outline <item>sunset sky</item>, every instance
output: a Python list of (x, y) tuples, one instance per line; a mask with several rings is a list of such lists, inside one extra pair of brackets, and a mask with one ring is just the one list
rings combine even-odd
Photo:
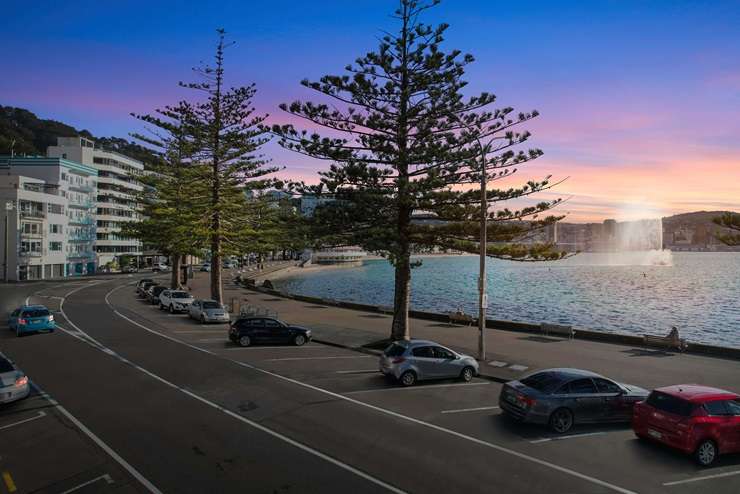
[[(550, 195), (570, 199), (562, 207), (572, 221), (649, 217), (698, 210), (740, 209), (740, 1), (619, 1), (559, 2), (549, 1), (445, 0), (425, 17), (426, 23), (450, 23), (444, 50), (458, 48), (477, 57), (467, 73), (469, 94), (486, 90), (497, 95), (500, 106), (539, 111), (543, 115), (528, 127), (533, 133), (532, 145), (544, 149), (545, 155), (525, 168), (519, 180), (552, 174), (555, 179), (570, 177)], [(128, 113), (146, 112), (189, 96), (176, 82), (193, 79), (189, 68), (211, 58), (216, 28), (224, 27), (236, 44), (227, 51), (227, 78), (230, 85), (257, 83), (256, 107), (276, 123), (290, 120), (276, 106), (300, 98), (322, 99), (300, 88), (299, 80), (340, 73), (345, 65), (375, 46), (381, 29), (393, 31), (396, 25), (389, 15), (397, 4), (392, 0), (297, 0), (196, 2), (134, 1), (5, 1), (0, 16), (0, 104), (27, 108), (43, 118), (53, 118), (101, 136), (122, 136), (142, 129)], [(285, 151), (273, 143), (264, 150), (290, 177), (316, 181), (316, 171), (325, 165)]]

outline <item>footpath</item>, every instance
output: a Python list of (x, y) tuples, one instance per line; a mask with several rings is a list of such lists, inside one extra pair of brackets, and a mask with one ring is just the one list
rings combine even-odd
[[(710, 385), (740, 393), (740, 360), (692, 354), (684, 354), (637, 346), (582, 340), (571, 340), (523, 332), (487, 328), (485, 334), (487, 351), (485, 361), (481, 363), (481, 376), (498, 381), (515, 379), (534, 370), (557, 367), (575, 367), (590, 370), (622, 382), (638, 385), (649, 389), (674, 384), (697, 384)], [(282, 297), (251, 290), (235, 284), (232, 279), (237, 271), (224, 275), (224, 302), (241, 305), (246, 304), (274, 312), (283, 321), (311, 328), (315, 341), (365, 352), (377, 352), (377, 343), (389, 336), (392, 317), (388, 315), (330, 306)], [(432, 340), (462, 353), (477, 356), (478, 328), (435, 321), (411, 318), (411, 338)], [(209, 286), (207, 273), (197, 273), (190, 284), (193, 295), (200, 298), (209, 298)]]

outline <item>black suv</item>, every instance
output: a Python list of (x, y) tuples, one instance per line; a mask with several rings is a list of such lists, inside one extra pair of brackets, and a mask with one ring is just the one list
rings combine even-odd
[(241, 318), (231, 323), (229, 331), (229, 337), (231, 341), (243, 347), (247, 347), (255, 343), (292, 344), (299, 346), (303, 345), (311, 340), (311, 330), (297, 326), (292, 326), (273, 318), (255, 316), (249, 317)]

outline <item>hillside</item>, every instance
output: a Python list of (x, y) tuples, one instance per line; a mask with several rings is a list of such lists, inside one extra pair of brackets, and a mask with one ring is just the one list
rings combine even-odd
[(157, 155), (150, 150), (136, 143), (117, 137), (96, 137), (86, 130), (79, 130), (69, 125), (55, 120), (38, 118), (35, 114), (25, 109), (7, 106), (0, 106), (0, 155), (11, 155), (11, 146), (15, 155), (37, 155), (44, 156), (48, 146), (56, 144), (56, 137), (84, 136), (96, 140), (96, 146), (109, 150), (115, 151), (141, 161), (148, 165), (159, 161)]

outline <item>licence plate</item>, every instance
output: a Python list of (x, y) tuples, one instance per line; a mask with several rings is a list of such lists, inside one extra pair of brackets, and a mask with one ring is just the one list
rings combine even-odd
[(657, 439), (662, 439), (662, 434), (659, 432), (652, 429), (648, 429), (648, 434), (652, 437), (656, 438)]
[(518, 405), (518, 401), (512, 392), (507, 392), (505, 396), (505, 399), (509, 402), (513, 404)]

